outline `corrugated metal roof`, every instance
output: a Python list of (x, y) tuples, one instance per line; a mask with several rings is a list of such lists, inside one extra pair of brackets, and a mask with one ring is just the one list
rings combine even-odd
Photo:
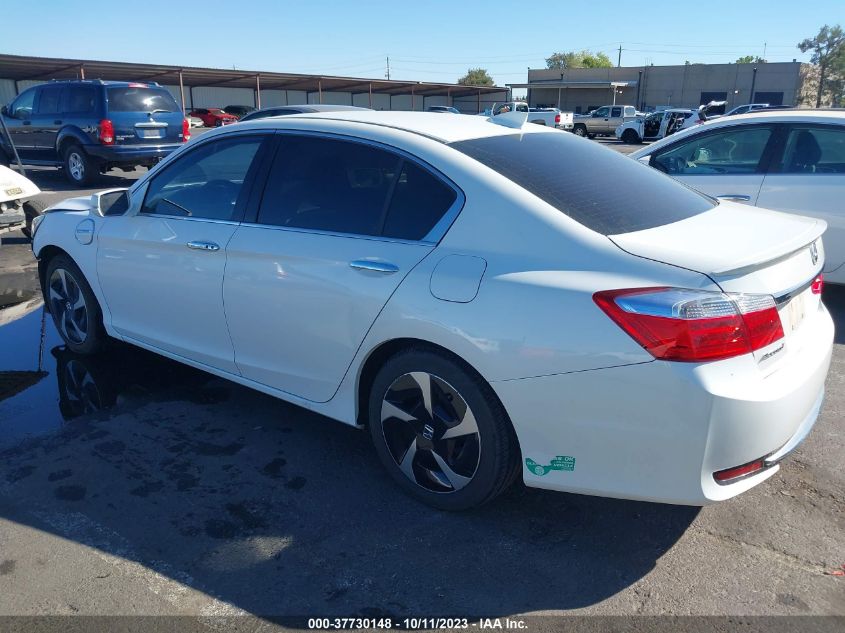
[(371, 90), (375, 94), (413, 94), (422, 96), (449, 95), (456, 97), (504, 91), (503, 87), (466, 86), (458, 84), (401, 81), (391, 80), (246, 70), (237, 70), (77, 59), (49, 58), (0, 54), (0, 78), (19, 80), (29, 80), (74, 79), (81, 78), (82, 70), (86, 79), (120, 80), (155, 82), (163, 84), (178, 85), (180, 71), (184, 86), (210, 86), (255, 88), (257, 76), (262, 90), (302, 90), (310, 92), (331, 91), (366, 93)]

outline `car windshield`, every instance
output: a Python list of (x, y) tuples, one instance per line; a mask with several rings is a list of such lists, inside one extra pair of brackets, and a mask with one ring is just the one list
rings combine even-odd
[(589, 229), (605, 235), (611, 235), (643, 230), (683, 220), (712, 209), (716, 204), (713, 200), (632, 159), (594, 143), (585, 141), (569, 134), (547, 132), (505, 135), (455, 142), (450, 146), (499, 173)]
[(209, 111), (207, 112), (214, 114), (224, 114), (224, 110), (217, 108), (210, 108), (206, 110)]
[(156, 111), (175, 112), (180, 109), (174, 98), (167, 90), (162, 88), (134, 87), (114, 87), (108, 89), (109, 110), (119, 112), (149, 112)]

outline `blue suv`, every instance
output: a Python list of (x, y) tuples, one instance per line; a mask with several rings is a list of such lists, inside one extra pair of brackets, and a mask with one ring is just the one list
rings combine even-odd
[[(191, 138), (189, 124), (170, 92), (159, 84), (94, 80), (54, 81), (29, 88), (1, 110), (11, 138), (23, 163), (31, 165), (52, 165), (63, 167), (66, 177), (79, 187), (89, 184), (97, 175), (115, 167), (130, 170), (137, 166), (152, 166)], [(0, 129), (0, 164), (9, 164), (15, 155)]]

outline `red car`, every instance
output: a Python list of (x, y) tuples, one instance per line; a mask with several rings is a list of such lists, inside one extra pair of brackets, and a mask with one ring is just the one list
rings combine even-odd
[(190, 115), (201, 119), (206, 127), (215, 127), (237, 122), (239, 118), (225, 112), (221, 109), (217, 108), (197, 108), (190, 112)]

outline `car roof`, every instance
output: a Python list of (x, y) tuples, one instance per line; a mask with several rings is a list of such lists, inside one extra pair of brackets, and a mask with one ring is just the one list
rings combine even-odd
[(239, 124), (260, 127), (281, 127), (285, 122), (308, 119), (316, 121), (340, 121), (385, 127), (413, 133), (446, 143), (450, 143), (470, 139), (519, 133), (562, 133), (558, 130), (553, 130), (542, 126), (526, 123), (520, 128), (509, 127), (492, 122), (488, 117), (466, 115), (451, 117), (440, 117), (428, 112), (390, 111), (378, 111), (363, 109), (346, 109), (334, 111), (297, 114), (280, 117), (271, 117), (253, 120)]

